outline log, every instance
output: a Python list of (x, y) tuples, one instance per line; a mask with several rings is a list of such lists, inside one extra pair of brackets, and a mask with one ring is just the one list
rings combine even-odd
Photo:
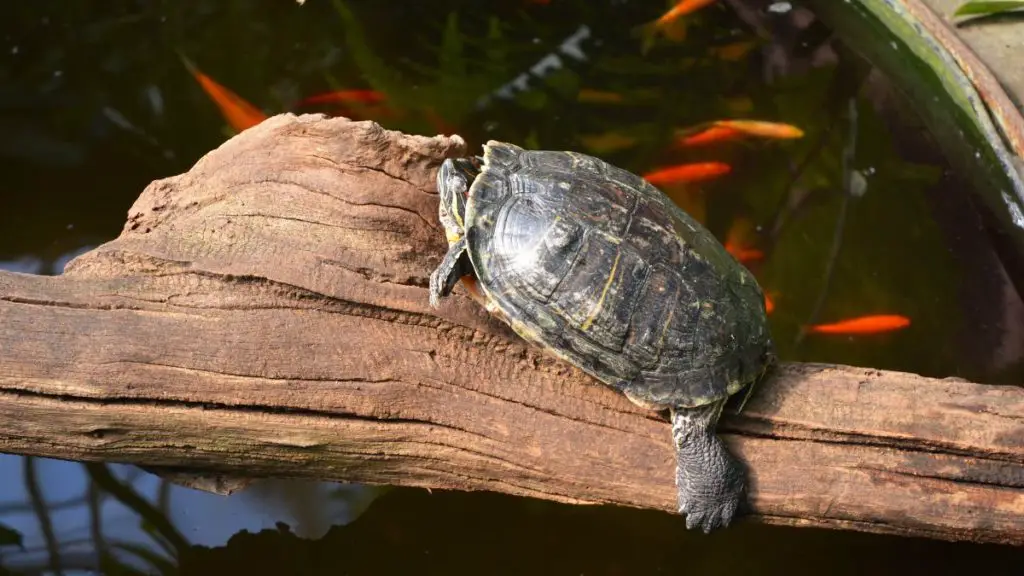
[[(645, 411), (590, 377), (526, 344), (469, 298), (460, 286), (438, 311), (428, 308), (427, 279), (447, 247), (437, 219), (434, 174), (442, 159), (467, 152), (458, 136), (425, 138), (386, 131), (373, 123), (284, 114), (244, 132), (201, 159), (189, 172), (152, 183), (133, 205), (121, 236), (70, 262), (61, 277), (0, 273), (0, 451), (75, 460), (200, 469), (231, 477), (284, 477), (498, 492), (576, 503), (603, 503), (675, 511), (674, 454), (665, 415)], [(750, 519), (769, 523), (837, 528), (955, 540), (1024, 544), (1024, 389), (845, 366), (784, 363), (755, 391), (741, 414), (725, 414), (720, 426), (729, 445), (751, 468)]]

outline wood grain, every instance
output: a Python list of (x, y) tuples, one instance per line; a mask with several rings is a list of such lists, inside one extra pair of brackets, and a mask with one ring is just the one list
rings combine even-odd
[[(0, 452), (200, 469), (229, 475), (290, 477), (500, 492), (575, 503), (606, 503), (674, 511), (673, 459), (668, 422), (524, 343), (458, 289), (437, 312), (427, 306), (427, 277), (445, 250), (432, 178), (442, 159), (466, 152), (459, 137), (415, 137), (383, 130), (374, 123), (281, 114), (241, 134), (200, 160), (189, 172), (150, 184), (132, 208), (120, 237), (76, 259), (56, 278), (0, 272)], [(785, 363), (756, 390), (742, 414), (723, 417), (724, 438), (751, 468), (750, 518), (771, 523), (819, 526), (982, 542), (1024, 543), (1024, 390), (844, 366)]]

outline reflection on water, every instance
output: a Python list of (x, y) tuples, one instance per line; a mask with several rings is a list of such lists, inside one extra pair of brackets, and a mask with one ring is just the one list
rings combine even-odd
[[(710, 181), (663, 183), (663, 190), (723, 240), (744, 245), (745, 261), (773, 299), (772, 326), (784, 359), (826, 361), (1010, 383), (1024, 378), (1024, 306), (1010, 287), (965, 196), (963, 178), (952, 172), (888, 80), (849, 54), (805, 11), (738, 11), (717, 4), (673, 23), (645, 46), (635, 27), (659, 16), (661, 2), (507, 1), (482, 4), (466, 0), (402, 3), (326, 1), (255, 3), (236, 1), (214, 2), (4, 3), (0, 15), (0, 268), (35, 274), (58, 274), (69, 258), (119, 234), (127, 209), (149, 181), (182, 172), (231, 133), (227, 120), (183, 62), (255, 106), (249, 116), (315, 111), (366, 119), (412, 133), (458, 132), (475, 148), (491, 137), (532, 147), (583, 150), (641, 174), (683, 163), (728, 163), (730, 173)], [(150, 572), (183, 564), (202, 572), (269, 572), (276, 553), (290, 570), (314, 565), (329, 573), (381, 571), (604, 574), (650, 573), (959, 572), (963, 566), (1007, 574), (1012, 551), (1000, 547), (962, 545), (841, 532), (742, 525), (706, 540), (684, 531), (680, 519), (666, 514), (608, 507), (573, 507), (502, 496), (397, 490), (372, 503), (385, 490), (327, 483), (268, 481), (226, 498), (171, 485), (131, 466), (109, 466), (123, 491), (96, 490), (82, 464), (0, 455), (0, 567), (23, 570), (96, 568), (117, 573), (113, 560)], [(729, 117), (793, 123), (805, 133), (800, 139), (723, 141), (701, 146), (681, 145), (678, 131)], [(882, 313), (902, 315), (912, 322), (905, 330), (803, 337), (801, 327)], [(171, 523), (163, 530), (131, 503), (134, 493)], [(240, 530), (272, 532), (234, 539), (226, 550), (216, 550)], [(175, 538), (214, 550), (176, 551)]]
[[(99, 502), (92, 502), (90, 477), (80, 463), (45, 459), (25, 459), (10, 455), (0, 455), (0, 522), (22, 533), (24, 549), (3, 549), (3, 567), (10, 569), (48, 566), (47, 532), (40, 524), (30, 488), (25, 479), (25, 461), (34, 462), (39, 494), (45, 504), (51, 531), (61, 551), (61, 566), (69, 568), (94, 566), (96, 561), (96, 531), (102, 531), (101, 540), (109, 550), (123, 550), (138, 547), (171, 558), (155, 541), (167, 542), (157, 531), (141, 526), (138, 512), (102, 491), (95, 496)], [(332, 525), (346, 523), (361, 513), (379, 489), (329, 483), (286, 481), (265, 481), (238, 495), (225, 497), (193, 490), (168, 483), (133, 466), (111, 465), (110, 472), (121, 482), (154, 504), (155, 508), (169, 519), (190, 545), (220, 546), (239, 530), (258, 532), (284, 522), (301, 538), (321, 538)]]

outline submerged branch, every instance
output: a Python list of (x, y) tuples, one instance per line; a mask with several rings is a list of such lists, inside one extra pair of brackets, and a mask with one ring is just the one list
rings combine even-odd
[(40, 529), (46, 546), (48, 562), (48, 570), (58, 576), (62, 576), (64, 572), (61, 566), (61, 559), (60, 546), (54, 530), (52, 520), (44, 498), (36, 470), (36, 462), (34, 457), (28, 457), (23, 460), (23, 473), (25, 486), (34, 512), (40, 525)]

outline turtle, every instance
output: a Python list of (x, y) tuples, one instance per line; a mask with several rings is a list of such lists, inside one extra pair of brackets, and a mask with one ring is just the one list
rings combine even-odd
[(700, 529), (705, 533), (728, 526), (746, 497), (746, 468), (719, 439), (715, 429), (727, 399), (759, 380), (775, 361), (763, 292), (752, 274), (729, 254), (712, 233), (642, 177), (592, 156), (570, 151), (532, 150), (490, 139), (483, 147), (483, 155), (444, 159), (438, 171), (439, 215), (450, 248), (429, 278), (429, 302), (435, 309), (462, 279), (473, 297), (526, 341), (582, 370), (643, 408), (668, 412), (675, 447), (678, 509), (688, 529)]

